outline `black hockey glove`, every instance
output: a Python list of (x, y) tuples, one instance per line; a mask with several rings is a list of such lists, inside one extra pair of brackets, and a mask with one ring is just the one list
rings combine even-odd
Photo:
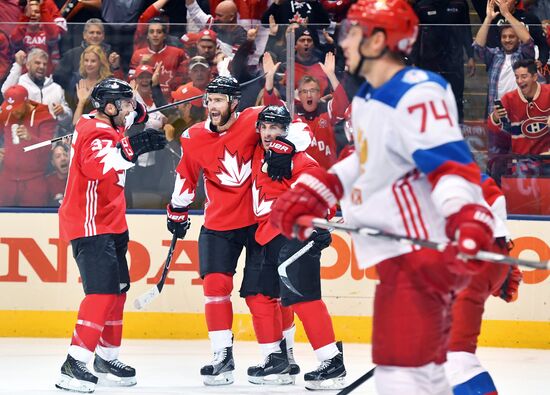
[(123, 138), (116, 146), (121, 149), (121, 153), (125, 160), (135, 163), (137, 160), (138, 156), (144, 153), (163, 149), (167, 143), (167, 141), (164, 132), (149, 128), (133, 136)]
[(167, 230), (178, 238), (182, 239), (185, 237), (186, 233), (190, 226), (190, 221), (188, 218), (188, 208), (186, 207), (181, 208), (173, 207), (169, 203), (167, 206)]
[(268, 175), (272, 180), (281, 181), (285, 178), (290, 180), (292, 177), (292, 158), (295, 153), (295, 145), (290, 141), (281, 137), (277, 137), (275, 141), (272, 141), (265, 155), (265, 161), (267, 164), (267, 171)]
[(314, 241), (314, 246), (313, 244), (312, 250), (316, 250), (320, 252), (322, 250), (331, 245), (332, 239), (330, 232), (328, 230), (319, 228), (315, 228), (312, 234), (309, 239)]
[(145, 123), (148, 119), (148, 115), (146, 107), (141, 102), (137, 101), (136, 102), (136, 107), (135, 111), (137, 115), (136, 116), (134, 120), (134, 124), (136, 125)]

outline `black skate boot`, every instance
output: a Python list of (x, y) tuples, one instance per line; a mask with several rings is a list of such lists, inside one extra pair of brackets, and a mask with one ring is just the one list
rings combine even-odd
[(297, 364), (294, 357), (293, 352), (293, 348), (289, 348), (288, 350), (287, 348), (287, 354), (290, 367), (290, 375), (293, 376), (293, 377), (295, 381), (295, 376), (297, 376), (300, 372), (300, 368)]
[(98, 378), (89, 371), (84, 362), (79, 361), (68, 355), (61, 368), (61, 377), (55, 385), (57, 388), (70, 391), (85, 393), (93, 393), (98, 380)]
[(211, 364), (203, 366), (200, 371), (200, 373), (203, 377), (203, 381), (205, 385), (217, 386), (218, 385), (228, 385), (234, 382), (233, 374), (234, 366), (234, 361), (232, 353), (232, 345), (214, 353), (214, 357)]
[(290, 375), (290, 367), (287, 355), (286, 343), (283, 339), (280, 343), (281, 352), (278, 352), (269, 354), (262, 364), (254, 366), (248, 368), (248, 380), (250, 383), (264, 385), (280, 385), (293, 384), (294, 380)]
[(313, 390), (331, 390), (340, 389), (345, 387), (345, 380), (346, 372), (343, 359), (343, 351), (341, 342), (337, 342), (336, 344), (340, 353), (330, 359), (323, 361), (315, 371), (309, 372), (304, 375), (305, 385), (306, 389)]
[(93, 366), (96, 373), (100, 380), (100, 385), (107, 386), (117, 386), (126, 387), (136, 385), (136, 373), (135, 369), (123, 363), (117, 359), (106, 361), (96, 354)]

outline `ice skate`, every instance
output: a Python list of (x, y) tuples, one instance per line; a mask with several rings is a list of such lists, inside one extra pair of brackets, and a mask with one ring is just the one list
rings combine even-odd
[(203, 381), (205, 385), (217, 386), (218, 385), (228, 385), (234, 383), (233, 370), (235, 369), (234, 365), (234, 361), (232, 353), (232, 345), (214, 353), (214, 358), (210, 364), (202, 367), (200, 373), (203, 377)]
[(136, 385), (136, 373), (135, 369), (123, 363), (117, 359), (106, 361), (96, 354), (93, 367), (99, 379), (99, 384), (105, 386), (119, 386), (124, 387)]
[(290, 375), (293, 376), (297, 376), (300, 372), (300, 368), (298, 364), (296, 362), (293, 353), (293, 348), (289, 348), (288, 350), (287, 348), (287, 354), (290, 367)]
[(290, 369), (285, 340), (281, 340), (280, 345), (281, 351), (269, 354), (262, 364), (254, 366), (248, 368), (248, 380), (250, 383), (262, 385), (285, 385), (294, 383), (294, 378), (290, 374)]
[(55, 385), (57, 388), (69, 391), (84, 393), (93, 393), (98, 380), (98, 378), (89, 371), (84, 362), (79, 361), (68, 355), (61, 368), (61, 377)]
[(345, 380), (346, 372), (343, 359), (343, 351), (341, 342), (337, 342), (336, 344), (340, 353), (330, 359), (323, 361), (317, 369), (304, 375), (305, 385), (306, 389), (311, 390), (331, 390), (340, 389), (345, 387)]

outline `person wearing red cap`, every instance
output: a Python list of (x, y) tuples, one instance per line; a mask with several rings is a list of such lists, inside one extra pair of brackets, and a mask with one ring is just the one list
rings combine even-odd
[(48, 106), (29, 100), (26, 88), (20, 85), (13, 85), (5, 91), (0, 116), (0, 132), (4, 137), (4, 143), (5, 155), (2, 168), (0, 172), (0, 206), (41, 206), (47, 204), (47, 187), (44, 178), (49, 158), (49, 150), (36, 150), (25, 153), (22, 148), (38, 142), (53, 138), (57, 125), (49, 111)]
[(379, 278), (374, 297), (372, 340), (372, 361), (377, 365), (374, 377), (378, 395), (412, 394), (433, 395), (451, 395), (452, 391), (444, 371), (451, 319), (452, 297), (470, 281), (471, 275), (484, 269), (485, 263), (473, 259), (479, 251), (491, 249), (496, 220), (483, 199), (480, 171), (461, 133), (455, 99), (450, 84), (437, 74), (404, 65), (404, 56), (410, 54), (418, 32), (418, 18), (406, 0), (358, 0), (349, 10), (341, 44), (349, 72), (366, 78), (366, 82), (359, 89), (352, 102), (352, 122), (355, 152), (328, 169), (313, 169), (299, 177), (293, 188), (282, 194), (272, 206), (271, 221), (286, 237), (306, 238), (312, 231), (311, 223), (296, 223), (304, 214), (323, 218), (328, 209), (340, 201), (345, 222), (353, 226), (367, 226), (396, 234), (448, 243), (443, 252), (414, 245), (406, 245), (382, 238), (353, 234), (353, 239), (358, 265), (362, 270), (375, 265)]

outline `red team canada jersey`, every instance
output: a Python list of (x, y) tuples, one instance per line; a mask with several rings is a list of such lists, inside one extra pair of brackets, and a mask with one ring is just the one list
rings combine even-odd
[(200, 170), (204, 172), (204, 185), (207, 199), (205, 205), (205, 228), (220, 231), (242, 228), (256, 223), (252, 208), (252, 196), (250, 192), (252, 156), (259, 139), (255, 126), (258, 115), (263, 107), (253, 107), (245, 110), (239, 114), (238, 118), (228, 130), (220, 133), (211, 131), (209, 127), (209, 120), (196, 124), (185, 131), (180, 138), (183, 156), (176, 170), (177, 174), (174, 192), (172, 196), (172, 205), (176, 207), (186, 207), (193, 201)]
[(303, 152), (299, 152), (294, 155), (293, 160), (292, 178), (289, 180), (285, 179), (281, 182), (272, 180), (267, 174), (262, 171), (262, 167), (264, 163), (264, 158), (265, 150), (259, 145), (257, 145), (254, 153), (252, 165), (252, 194), (254, 214), (258, 223), (258, 227), (255, 237), (257, 242), (261, 245), (265, 245), (280, 233), (280, 230), (272, 226), (269, 220), (269, 216), (273, 202), (284, 192), (289, 189), (294, 184), (301, 173), (308, 168), (318, 167), (319, 165), (311, 156)]
[[(130, 65), (129, 76), (133, 78), (136, 68), (141, 64), (147, 64), (154, 68), (162, 61), (162, 65), (160, 71), (160, 84), (164, 95), (167, 96), (181, 85), (184, 78), (185, 72), (183, 64), (187, 57), (185, 53), (182, 49), (172, 46), (166, 46), (157, 52), (152, 51), (149, 47), (142, 48), (135, 51), (131, 59)], [(152, 57), (147, 61), (142, 61), (143, 57), (147, 58)]]
[[(503, 105), (507, 111), (511, 126), (509, 130), (504, 132), (510, 133), (512, 141), (512, 153), (519, 154), (540, 154), (550, 150), (550, 136), (548, 124), (548, 118), (550, 115), (550, 85), (544, 84), (539, 84), (539, 88), (531, 102), (527, 101), (519, 89), (506, 93), (501, 99)], [(502, 125), (496, 125), (493, 121), (491, 116), (489, 116), (488, 123), (488, 129), (493, 132), (500, 132)]]
[(65, 196), (59, 210), (60, 230), (60, 237), (68, 241), (79, 238), (111, 233), (118, 234), (125, 232), (127, 228), (125, 216), (126, 204), (124, 194), (125, 170), (133, 166), (131, 162), (125, 161), (116, 145), (122, 139), (123, 134), (104, 121), (97, 120), (91, 115), (85, 115), (80, 118), (75, 127), (72, 140), (69, 172)]

